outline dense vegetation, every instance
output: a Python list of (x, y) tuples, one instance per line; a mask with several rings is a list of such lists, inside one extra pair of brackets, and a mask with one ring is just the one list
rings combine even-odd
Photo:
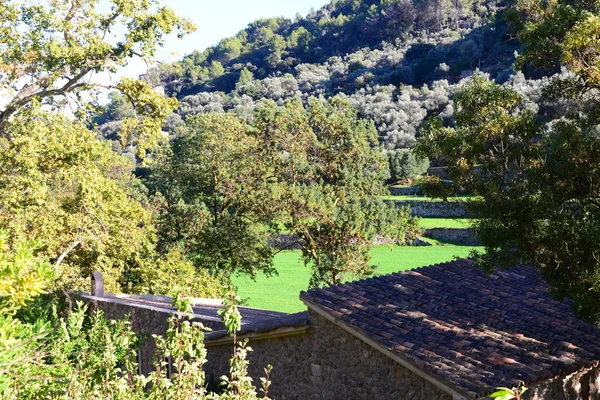
[(431, 120), (425, 130), (419, 151), (431, 157), (442, 157), (456, 185), (469, 188), (484, 200), (471, 206), (478, 219), (475, 225), (476, 232), (486, 247), (486, 252), (476, 256), (483, 266), (510, 265), (527, 262), (539, 267), (557, 295), (571, 298), (578, 313), (597, 323), (600, 319), (600, 271), (598, 262), (600, 255), (600, 143), (599, 139), (600, 113), (600, 51), (598, 38), (600, 31), (600, 2), (561, 2), (545, 3), (517, 3), (509, 17), (525, 49), (517, 60), (517, 66), (531, 64), (550, 70), (565, 66), (569, 71), (554, 76), (543, 86), (537, 106), (532, 108), (526, 97), (509, 87), (498, 85), (481, 76), (474, 77), (454, 98), (455, 126), (447, 126), (440, 120)]
[[(418, 129), (429, 116), (437, 115), (450, 119), (452, 113), (451, 98), (460, 80), (478, 68), (499, 82), (509, 81), (516, 90), (534, 96), (539, 83), (527, 81), (522, 74), (515, 74), (512, 65), (519, 42), (511, 38), (500, 2), (445, 1), (431, 0), (416, 2), (387, 0), (383, 1), (336, 1), (303, 18), (299, 17), (294, 21), (276, 18), (256, 21), (233, 37), (223, 39), (217, 46), (190, 54), (177, 63), (161, 66), (144, 76), (152, 85), (161, 86), (168, 95), (177, 97), (181, 104), (162, 127), (173, 135), (189, 116), (203, 113), (231, 111), (251, 121), (255, 107), (268, 100), (281, 103), (287, 99), (298, 98), (306, 105), (311, 97), (331, 97), (336, 95), (348, 99), (362, 117), (373, 121), (390, 160), (391, 182), (424, 172), (424, 163), (414, 162), (414, 156), (405, 150), (413, 147)], [(129, 109), (125, 99), (117, 97), (96, 120), (102, 134), (120, 148), (116, 134), (120, 126), (119, 119), (128, 115)], [(126, 147), (123, 151), (134, 159), (134, 147)]]
[[(311, 287), (373, 274), (370, 247), (380, 233), (401, 244), (416, 236), (416, 224), (406, 210), (384, 204), (385, 182), (411, 178), (433, 164), (445, 166), (451, 181), (435, 178), (424, 182), (427, 192), (445, 199), (465, 190), (473, 194), (474, 226), (487, 251), (473, 254), (485, 266), (530, 262), (540, 267), (557, 294), (569, 296), (580, 313), (598, 323), (600, 312), (600, 178), (600, 105), (600, 2), (520, 1), (509, 5), (494, 1), (444, 0), (338, 0), (304, 18), (259, 20), (216, 46), (148, 72), (143, 80), (125, 79), (112, 87), (111, 101), (101, 108), (96, 102), (97, 87), (84, 78), (91, 72), (113, 71), (135, 55), (151, 56), (165, 34), (176, 31), (183, 35), (194, 27), (153, 0), (70, 1), (7, 1), (0, 3), (0, 89), (9, 97), (0, 110), (0, 396), (30, 398), (69, 398), (76, 393), (99, 397), (160, 398), (188, 396), (206, 397), (201, 365), (205, 357), (199, 326), (172, 319), (170, 342), (156, 338), (164, 353), (186, 347), (179, 360), (191, 368), (167, 378), (159, 369), (149, 377), (136, 376), (133, 352), (135, 338), (126, 322), (105, 322), (100, 314), (88, 318), (82, 308), (58, 315), (55, 300), (39, 299), (48, 288), (83, 289), (91, 270), (103, 271), (108, 290), (170, 295), (174, 276), (190, 295), (216, 296), (237, 275), (276, 274), (274, 242), (282, 231), (298, 237), (303, 264), (311, 267)], [(223, 398), (256, 394), (241, 371), (233, 371)], [(117, 41), (104, 39), (110, 30), (123, 32)], [(241, 347), (235, 365), (245, 366)], [(76, 104), (75, 112), (65, 117), (65, 109)]]

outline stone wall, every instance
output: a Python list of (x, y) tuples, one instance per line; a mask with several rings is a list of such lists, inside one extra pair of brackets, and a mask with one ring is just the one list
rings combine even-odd
[[(313, 337), (311, 333), (299, 335), (265, 339), (252, 339), (247, 344), (253, 351), (248, 353), (249, 367), (249, 374), (253, 379), (254, 384), (260, 389), (260, 378), (265, 376), (264, 368), (270, 365), (274, 366), (269, 377), (272, 383), (269, 392), (271, 397), (278, 400), (297, 399), (309, 399), (313, 392), (310, 377), (310, 365), (309, 360), (313, 345)], [(208, 381), (229, 373), (229, 366), (228, 362), (233, 352), (233, 343), (216, 345), (212, 345), (206, 341), (207, 351), (207, 362), (204, 367)]]
[(444, 242), (460, 245), (477, 246), (481, 245), (481, 242), (472, 230), (467, 228), (431, 228), (423, 231), (423, 236), (429, 238)]
[(390, 195), (394, 196), (413, 195), (420, 195), (422, 194), (422, 190), (420, 186), (411, 186), (407, 187), (389, 187)]
[[(260, 377), (264, 376), (264, 366), (272, 365), (270, 397), (280, 400), (305, 399), (309, 400), (326, 399), (355, 400), (370, 399), (451, 400), (452, 396), (330, 321), (309, 309), (310, 330), (291, 330), (279, 336), (253, 338), (248, 344), (254, 351), (249, 353), (249, 372), (260, 389)], [(148, 335), (142, 345), (140, 356), (141, 373), (148, 374), (155, 347), (151, 334), (164, 334), (167, 327), (167, 319), (171, 311), (163, 308), (139, 304), (128, 304), (115, 295), (103, 298), (86, 295), (74, 296), (89, 303), (92, 309), (102, 310), (108, 319), (119, 319), (128, 315), (134, 331)], [(600, 367), (596, 365), (563, 378), (532, 385), (524, 398), (530, 400), (584, 400), (600, 398)], [(206, 341), (208, 362), (204, 366), (208, 380), (228, 374), (233, 347), (232, 343)], [(216, 330), (224, 328), (218, 318), (195, 319)], [(152, 302), (152, 296), (139, 296), (148, 301)], [(157, 305), (165, 300), (156, 298)]]
[[(347, 400), (372, 399), (451, 400), (451, 396), (362, 341), (309, 310), (310, 334), (262, 340), (254, 339), (248, 343), (254, 351), (249, 355), (251, 376), (259, 383), (259, 377), (264, 376), (262, 369), (268, 364), (273, 365), (271, 395), (277, 400), (300, 399), (334, 399)], [(232, 351), (232, 345), (211, 346), (208, 342), (208, 361), (205, 367), (208, 375), (217, 376), (227, 372), (228, 368), (226, 362)]]
[(539, 385), (531, 387), (525, 394), (524, 399), (527, 400), (588, 400), (600, 398), (600, 367), (596, 365), (587, 369), (577, 372), (566, 377), (549, 382), (545, 382)]
[(411, 215), (427, 218), (468, 218), (469, 216), (466, 207), (466, 203), (461, 201), (430, 201), (408, 200), (390, 200), (398, 207), (404, 207), (409, 206), (411, 209)]
[[(85, 295), (70, 295), (75, 300), (82, 300), (91, 305), (90, 309), (103, 311), (107, 319), (112, 319), (117, 320), (127, 317), (131, 323), (133, 331), (139, 334), (144, 334), (145, 337), (140, 346), (138, 359), (140, 372), (147, 375), (151, 371), (151, 367), (154, 360), (154, 355), (156, 348), (152, 334), (165, 335), (168, 325), (167, 320), (172, 312), (163, 308), (144, 305), (135, 305), (129, 304), (115, 296), (103, 297), (96, 297), (90, 296)], [(194, 321), (199, 321), (205, 326), (214, 330), (225, 328), (219, 318), (215, 317), (214, 319), (204, 319), (195, 318)], [(141, 296), (140, 297), (151, 298), (154, 296)]]

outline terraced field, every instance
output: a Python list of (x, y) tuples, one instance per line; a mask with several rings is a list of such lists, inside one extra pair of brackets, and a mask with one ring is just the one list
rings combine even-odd
[[(260, 276), (254, 281), (247, 277), (238, 277), (233, 280), (238, 287), (238, 293), (243, 298), (247, 298), (247, 305), (254, 307), (286, 312), (297, 312), (305, 309), (304, 305), (298, 300), (299, 292), (307, 289), (310, 276), (310, 269), (304, 266), (301, 260), (299, 251), (285, 251), (278, 254), (275, 259), (275, 264), (280, 276), (270, 277)], [(465, 246), (449, 246), (377, 246), (372, 249), (372, 263), (379, 265), (376, 274), (384, 274), (406, 270), (451, 260), (456, 256), (463, 257), (467, 256), (473, 247)]]
[(467, 218), (455, 218), (457, 219), (449, 218), (421, 218), (419, 221), (420, 226), (424, 229), (439, 228), (458, 228), (462, 229), (469, 228), (471, 219)]

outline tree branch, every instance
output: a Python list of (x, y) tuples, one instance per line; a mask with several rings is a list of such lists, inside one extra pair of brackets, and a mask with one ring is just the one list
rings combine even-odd
[(74, 249), (83, 242), (79, 241), (81, 240), (77, 240), (71, 244), (58, 258), (55, 264), (55, 269), (59, 269), (58, 268), (66, 256)]

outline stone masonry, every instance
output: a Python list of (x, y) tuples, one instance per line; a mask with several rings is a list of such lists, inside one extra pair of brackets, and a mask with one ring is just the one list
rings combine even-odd
[[(354, 336), (340, 329), (336, 329), (334, 325), (316, 313), (309, 310), (310, 334), (263, 340), (255, 339), (250, 341), (249, 345), (254, 351), (249, 354), (250, 366), (250, 374), (256, 382), (260, 382), (258, 377), (264, 376), (263, 368), (269, 364), (273, 365), (271, 393), (273, 398), (282, 400), (309, 399), (371, 400), (372, 399), (451, 400), (452, 396), (439, 389)], [(207, 340), (208, 361), (205, 367), (208, 375), (215, 376), (222, 375), (228, 371), (227, 360), (232, 351), (232, 344), (213, 346)]]

